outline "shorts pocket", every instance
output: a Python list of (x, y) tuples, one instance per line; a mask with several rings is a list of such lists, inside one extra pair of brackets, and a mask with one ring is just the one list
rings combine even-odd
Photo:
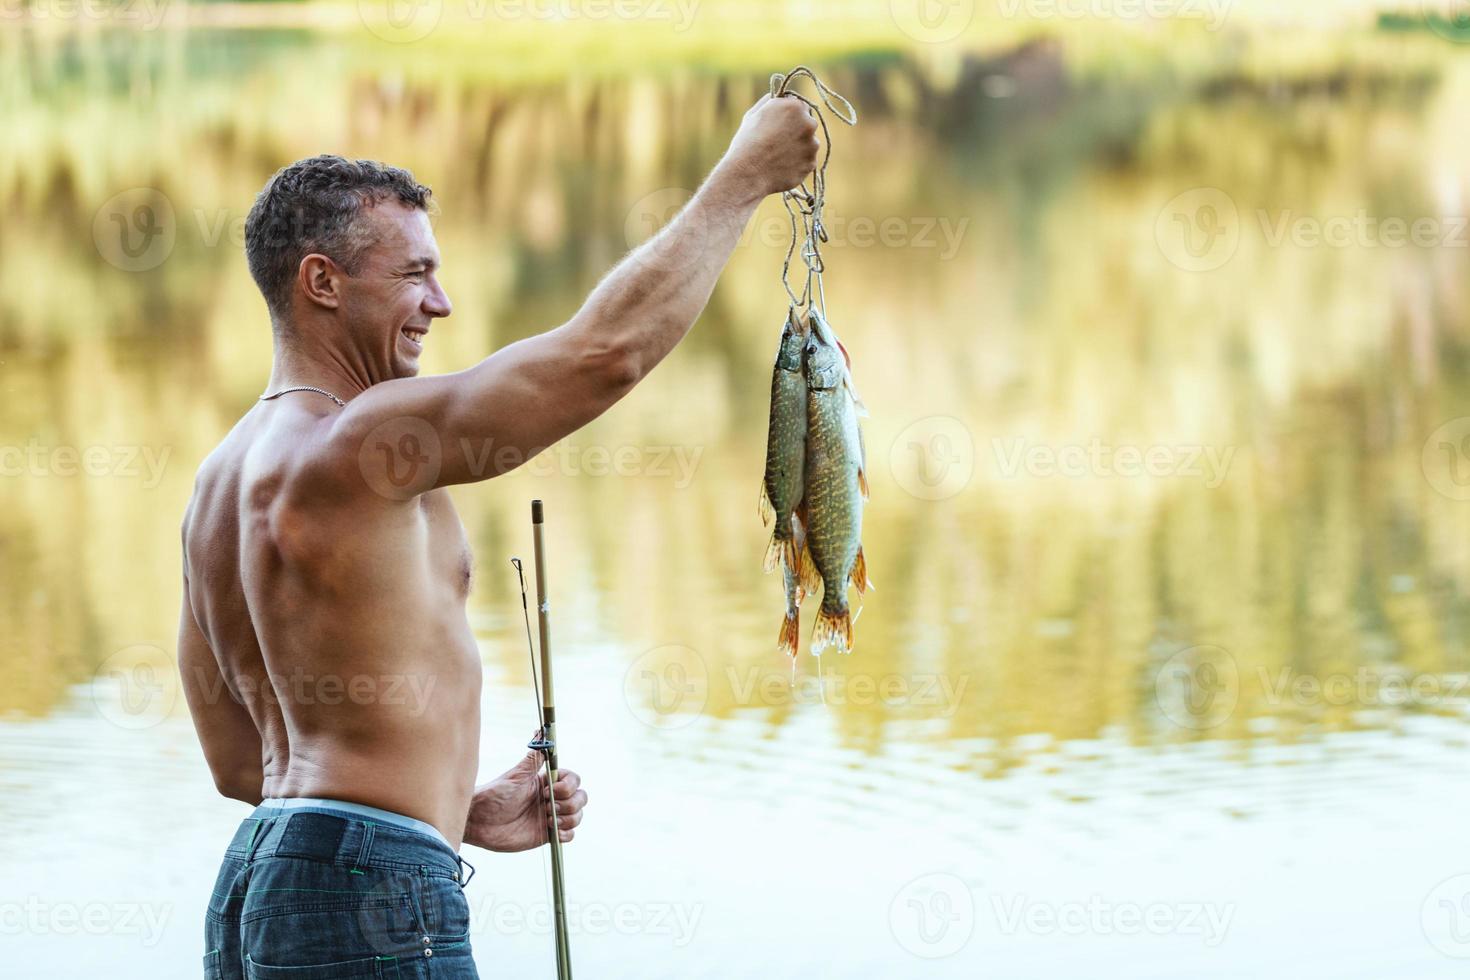
[(381, 976), (379, 957), (370, 957), (319, 965), (291, 966), (274, 966), (257, 962), (247, 956), (245, 966), (245, 976), (250, 980), (355, 980), (359, 978), (377, 978)]
[(216, 949), (204, 955), (203, 960), (203, 974), (204, 980), (222, 980), (222, 975), (220, 963), (221, 955), (221, 950)]

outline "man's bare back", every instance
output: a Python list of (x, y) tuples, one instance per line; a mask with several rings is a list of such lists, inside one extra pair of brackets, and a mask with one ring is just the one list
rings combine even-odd
[[(431, 823), (456, 847), (464, 829), (478, 761), (480, 659), (463, 609), (470, 584), (470, 552), (462, 527), (445, 489), (431, 490), (407, 502), (333, 499), (291, 479), (299, 448), (310, 441), (331, 402), (323, 395), (300, 391), (259, 405), (246, 415), (202, 466), (184, 528), (190, 606), (197, 624), (196, 657), (218, 648), (232, 653), (222, 664), (230, 691), (255, 693), (242, 699), (250, 721), (262, 735), (261, 795), (265, 797), (323, 797), (381, 807)], [(215, 665), (202, 661), (192, 666), (207, 673)]]
[[(748, 112), (729, 150), (684, 211), (612, 271), (567, 324), (502, 349), (468, 370), (419, 379), (418, 357), (433, 321), (452, 310), (436, 276), (440, 261), (421, 188), (403, 171), (379, 172), (348, 232), (317, 208), (246, 224), (252, 271), (271, 305), (277, 348), (268, 393), (305, 386), (254, 405), (201, 466), (183, 526), (185, 585), (179, 651), (185, 693), (218, 789), (252, 804), (269, 797), (318, 797), (377, 807), (431, 824), (456, 850), (462, 841), (505, 851), (534, 846), (545, 838), (534, 817), (540, 798), (534, 767), (519, 766), (477, 789), (481, 661), (464, 612), (472, 575), (469, 543), (445, 487), (487, 479), (518, 465), (599, 415), (634, 386), (688, 333), (757, 204), (765, 195), (797, 185), (816, 163), (815, 120), (798, 101), (763, 99)], [(321, 197), (337, 164), (283, 170), (271, 192), (293, 201)], [(574, 778), (557, 786), (565, 841), (579, 820), (585, 797)], [(295, 252), (278, 236), (295, 233)], [(494, 442), (491, 461), (478, 450)]]

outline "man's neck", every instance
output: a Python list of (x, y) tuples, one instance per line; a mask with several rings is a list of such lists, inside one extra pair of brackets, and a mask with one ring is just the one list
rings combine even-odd
[(267, 387), (267, 393), (298, 386), (311, 386), (328, 391), (344, 401), (349, 401), (374, 383), (363, 359), (321, 344), (314, 344), (302, 338), (312, 335), (290, 330), (277, 330), (271, 375)]

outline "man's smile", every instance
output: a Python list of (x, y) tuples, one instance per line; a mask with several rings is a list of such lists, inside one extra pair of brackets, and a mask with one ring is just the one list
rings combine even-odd
[(428, 328), (405, 326), (399, 330), (409, 348), (416, 354), (421, 353), (423, 349), (423, 339), (428, 332)]

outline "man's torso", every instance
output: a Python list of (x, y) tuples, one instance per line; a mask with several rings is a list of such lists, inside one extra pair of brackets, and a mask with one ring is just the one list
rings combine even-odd
[(201, 467), (183, 531), (190, 607), (219, 663), (230, 692), (245, 705), (263, 737), (264, 797), (331, 797), (391, 810), (432, 823), (457, 848), (461, 838), (478, 763), (480, 660), (464, 611), (472, 570), (466, 535), (446, 491), (434, 490), (402, 502), (372, 493), (365, 483), (359, 493), (314, 479), (311, 458), (326, 423), (299, 403), (284, 402), (259, 405), (242, 419)]

